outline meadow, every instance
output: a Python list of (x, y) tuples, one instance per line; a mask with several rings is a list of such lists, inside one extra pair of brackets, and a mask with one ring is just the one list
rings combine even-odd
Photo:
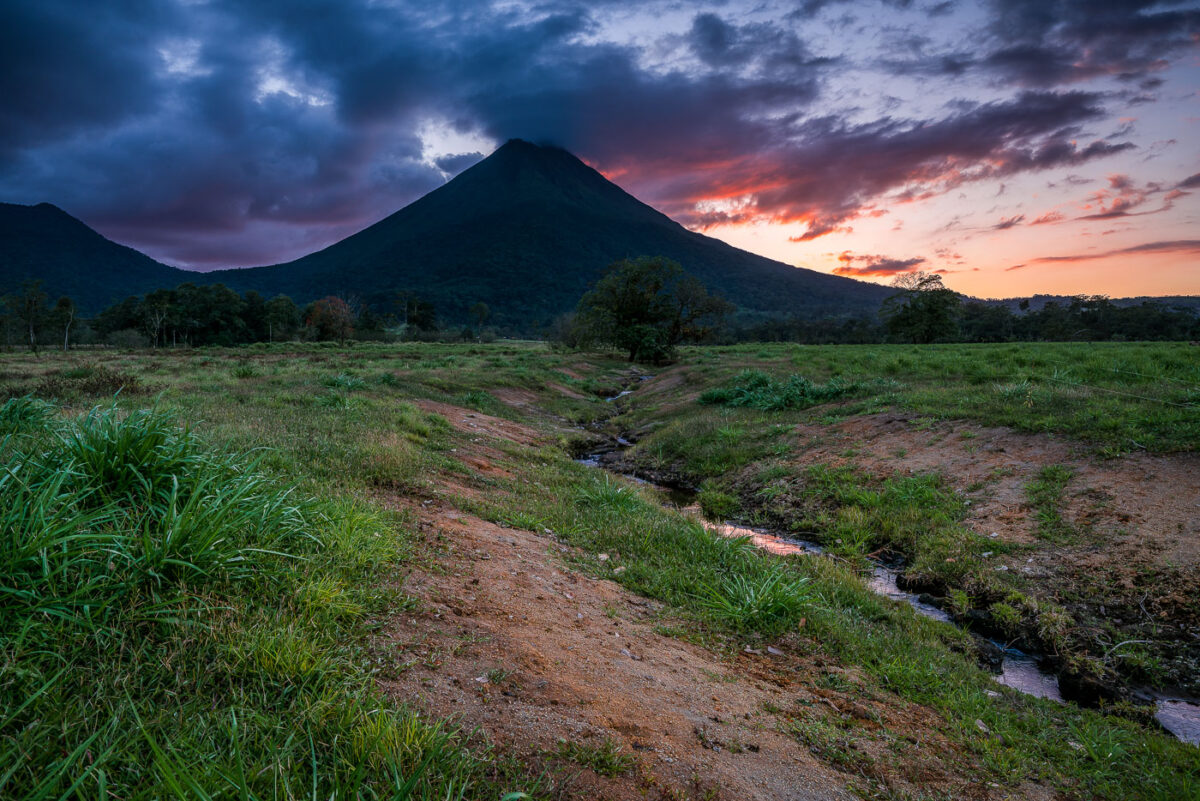
[[(434, 498), (491, 523), (540, 535), (562, 553), (560, 568), (607, 581), (662, 605), (655, 631), (706, 650), (736, 675), (744, 648), (780, 650), (796, 661), (788, 686), (813, 688), (841, 705), (868, 698), (881, 712), (862, 719), (807, 705), (764, 710), (767, 724), (836, 772), (861, 797), (1022, 797), (1044, 788), (1068, 798), (1200, 798), (1197, 750), (1157, 731), (1143, 708), (1119, 701), (1097, 710), (1025, 696), (999, 686), (978, 666), (969, 635), (871, 593), (863, 581), (863, 558), (884, 546), (904, 555), (915, 578), (996, 622), (1032, 632), (1079, 673), (1165, 681), (1178, 648), (1149, 646), (1105, 665), (1071, 619), (1064, 588), (996, 573), (984, 549), (1033, 558), (1035, 546), (980, 539), (963, 524), (971, 497), (934, 470), (885, 474), (850, 457), (805, 462), (822, 431), (891, 414), (919, 433), (964, 421), (1053, 439), (1091, 463), (1118, 464), (1135, 457), (1189, 460), (1200, 444), (1200, 356), (1185, 344), (812, 347), (787, 345), (689, 349), (669, 369), (634, 368), (614, 357), (553, 352), (538, 342), (486, 345), (257, 345), (243, 348), (15, 354), (0, 356), (4, 542), (0, 560), (0, 796), (16, 798), (572, 798), (564, 770), (589, 771), (609, 782), (634, 781), (636, 755), (626, 744), (522, 750), (382, 691), (379, 638), (398, 617), (431, 615), (431, 604), (405, 581), (413, 570), (435, 571), (448, 558), (444, 538), (431, 534), (421, 506)], [(819, 535), (838, 558), (774, 557), (711, 533), (644, 485), (575, 463), (573, 454), (615, 434), (630, 434), (627, 469), (691, 486), (710, 517), (755, 520)], [(1095, 548), (1066, 499), (1076, 474), (1064, 463), (1026, 488), (1037, 543)], [(536, 442), (497, 441), (463, 429), (465, 416), (516, 422), (540, 433)], [(497, 471), (479, 468), (483, 446)]]

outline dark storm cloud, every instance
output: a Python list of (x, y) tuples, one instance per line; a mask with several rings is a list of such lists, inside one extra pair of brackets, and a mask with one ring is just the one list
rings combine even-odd
[[(1164, 83), (1155, 73), (1167, 68), (1173, 55), (1197, 47), (1200, 34), (1200, 9), (1178, 7), (1194, 4), (1177, 1), (1164, 3), (1141, 0), (1121, 0), (1100, 3), (1093, 0), (1068, 0), (1051, 4), (1040, 0), (992, 0), (988, 32), (973, 52), (957, 51), (929, 54), (919, 47), (906, 57), (881, 59), (881, 65), (898, 74), (957, 78), (972, 70), (1021, 86), (1045, 88), (1061, 86), (1106, 76), (1137, 85), (1143, 92), (1152, 92)], [(1152, 96), (1142, 95), (1143, 102)]]
[(999, 231), (1006, 230), (1020, 225), (1025, 219), (1025, 215), (1016, 215), (1012, 217), (1001, 219), (999, 222), (992, 226), (992, 230)]
[(457, 154), (446, 156), (436, 159), (435, 164), (440, 170), (454, 176), (483, 159), (484, 155), (478, 152), (470, 152), (472, 153)]
[(814, 67), (830, 66), (838, 62), (836, 58), (814, 58), (796, 33), (763, 23), (738, 26), (729, 23), (713, 12), (696, 15), (686, 38), (691, 49), (700, 60), (710, 67), (741, 67), (752, 64), (779, 77), (788, 74), (797, 75), (802, 78), (810, 78), (809, 70)]
[(1178, 185), (1179, 188), (1200, 188), (1200, 173), (1196, 173), (1180, 182)]
[(78, 4), (59, 0), (42, 0), (34, 4), (0, 3), (0, 166), (13, 156), (16, 149), (95, 129), (151, 108), (158, 88), (152, 67), (158, 57), (143, 46), (148, 37), (174, 22), (170, 10), (154, 2), (97, 3), (82, 14)]
[(984, 66), (1007, 79), (1028, 86), (1055, 86), (1106, 75), (1129, 81), (1142, 80), (1167, 66), (1170, 55), (1196, 46), (1200, 25), (1200, 10), (1179, 7), (1188, 3), (1150, 0), (1067, 0), (1051, 4), (1042, 0), (992, 0), (993, 20), (989, 28), (998, 46), (981, 60)]

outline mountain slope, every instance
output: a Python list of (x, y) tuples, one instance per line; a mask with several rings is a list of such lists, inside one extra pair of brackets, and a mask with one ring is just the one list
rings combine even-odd
[(455, 179), (378, 223), (323, 250), (286, 264), (210, 274), (210, 279), (267, 293), (283, 291), (302, 301), (333, 292), (355, 294), (370, 302), (385, 302), (394, 290), (410, 290), (435, 303), (444, 319), (463, 320), (470, 305), (482, 300), (492, 308), (495, 322), (531, 329), (570, 309), (608, 264), (623, 257), (666, 256), (741, 307), (761, 312), (821, 316), (874, 311), (890, 289), (797, 268), (734, 248), (725, 243), (690, 231), (630, 195), (564, 150), (512, 140)]
[(23, 281), (39, 278), (51, 301), (64, 293), (73, 298), (84, 314), (94, 313), (123, 298), (196, 279), (197, 274), (164, 265), (133, 249), (111, 241), (59, 208), (48, 203), (31, 206), (0, 203), (0, 294), (20, 290)]

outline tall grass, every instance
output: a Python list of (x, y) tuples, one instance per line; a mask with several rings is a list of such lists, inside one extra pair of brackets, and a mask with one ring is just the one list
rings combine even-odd
[(353, 506), (302, 501), (264, 471), (260, 458), (213, 449), (163, 411), (99, 408), (77, 419), (60, 421), (26, 399), (0, 406), (0, 417), (25, 434), (5, 440), (0, 480), (0, 798), (123, 798), (468, 798), (489, 784), (487, 755), (469, 752), (455, 730), (427, 722), (377, 696), (361, 655), (364, 616), (382, 609), (389, 596), (365, 589), (364, 577), (398, 563), (402, 546), (383, 518)]
[(810, 599), (806, 588), (808, 577), (799, 577), (777, 565), (764, 574), (753, 578), (739, 574), (723, 577), (716, 583), (703, 586), (697, 600), (697, 606), (711, 618), (740, 633), (758, 632), (770, 638), (795, 629)]

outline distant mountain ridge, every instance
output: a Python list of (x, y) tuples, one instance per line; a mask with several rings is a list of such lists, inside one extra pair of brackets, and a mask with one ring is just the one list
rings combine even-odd
[(0, 203), (0, 294), (18, 290), (25, 280), (40, 279), (52, 302), (58, 296), (67, 295), (73, 298), (84, 313), (94, 313), (132, 294), (141, 294), (195, 279), (198, 274), (165, 265), (134, 249), (111, 241), (50, 202), (30, 206)]

